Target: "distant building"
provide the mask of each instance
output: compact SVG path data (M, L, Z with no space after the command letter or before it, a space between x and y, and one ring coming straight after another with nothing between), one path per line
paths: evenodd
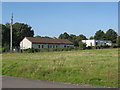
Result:
M86 47L90 46L103 45L110 45L111 47L112 43L112 42L108 40L82 40L83 43L86 43Z
M20 43L20 49L37 48L35 49L49 48L59 48L72 47L74 46L73 43L66 39L57 39L53 38L55 39L51 38L53 39L49 38L44 38L30 37L25 37Z

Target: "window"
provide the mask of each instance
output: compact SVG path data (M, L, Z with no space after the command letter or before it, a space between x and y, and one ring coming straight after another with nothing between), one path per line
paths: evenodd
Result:
M42 48L44 48L44 45L42 45Z
M66 47L66 45L63 46Z
M96 42L96 45L98 45L98 42Z
M40 45L38 45L38 48L40 48Z
M49 44L48 47L49 49Z

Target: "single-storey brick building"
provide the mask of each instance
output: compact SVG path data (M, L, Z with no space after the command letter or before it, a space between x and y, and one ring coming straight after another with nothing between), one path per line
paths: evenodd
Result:
M59 48L72 47L74 46L73 43L66 39L58 39L48 38L44 38L30 37L25 37L20 43L20 49L37 48L35 49L49 48Z

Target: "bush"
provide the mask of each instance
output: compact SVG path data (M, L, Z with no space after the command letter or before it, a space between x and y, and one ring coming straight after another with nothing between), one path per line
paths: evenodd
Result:
M60 51L66 51L77 50L81 49L78 47L68 47L64 48L49 48L37 49L31 48L23 50L23 52L29 53L40 52L47 52Z
M69 47L69 50L74 50L74 47Z
M23 50L23 52L29 53L33 53L34 51L34 49L32 48L27 49Z
M23 52L29 53L40 52L42 50L38 49L31 48L23 50Z
M96 49L98 49L109 48L111 47L108 45L97 45L96 47L95 45Z
M77 47L74 47L74 50L79 50L81 48Z
M88 47L85 48L87 49L92 49L92 46L88 46Z
M48 48L44 48L39 50L42 52L49 52L49 49Z
M100 45L96 45L95 47L96 49L100 49L101 48Z
M82 42L79 42L79 45L80 49L85 49L86 48L86 44Z
M8 52L9 50L9 45L8 44L4 44L4 46L3 46L1 51L4 52Z
M115 45L112 45L111 48L117 48L119 46Z
M103 45L103 48L110 48L110 46L108 45Z

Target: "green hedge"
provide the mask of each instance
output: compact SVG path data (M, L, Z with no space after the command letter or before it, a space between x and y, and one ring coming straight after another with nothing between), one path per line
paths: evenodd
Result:
M23 52L30 53L39 52L46 52L59 51L65 51L78 50L80 48L76 47L68 47L66 48L50 48L38 49L31 48L23 50L20 51Z

